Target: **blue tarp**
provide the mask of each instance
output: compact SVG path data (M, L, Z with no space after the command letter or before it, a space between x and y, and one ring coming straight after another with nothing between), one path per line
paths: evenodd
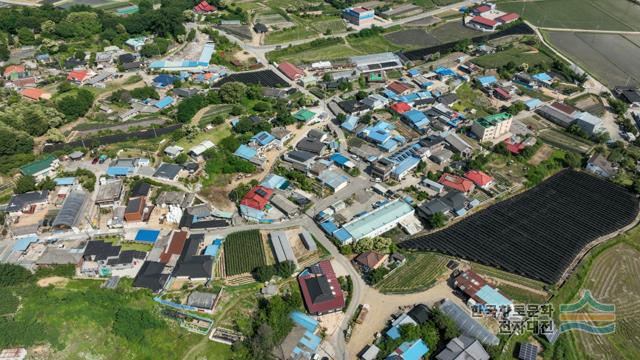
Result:
M455 74L455 72L448 68L440 67L434 70L435 73L440 76L454 76Z
M204 252L203 255L215 257L217 254L223 242L219 239L215 239L212 244L206 247Z
M495 76L484 76L482 77L478 77L476 80L481 84L479 85L485 86L490 85L496 82L497 82L497 80Z
M154 106L160 109L163 109L169 106L173 103L174 99L172 97L168 96L167 96L162 99L158 101L154 104Z
M135 241L146 242L155 243L161 231L157 230L153 230L141 229L141 231L140 229L136 235L135 240Z
M544 73L540 73L532 75L533 78L539 81L544 82L548 82L552 81L552 77L548 74L543 72Z

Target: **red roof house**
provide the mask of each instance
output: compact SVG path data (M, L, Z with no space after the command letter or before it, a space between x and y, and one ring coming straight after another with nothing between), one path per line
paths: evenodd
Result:
M193 11L200 14L207 13L215 12L217 10L215 6L210 5L207 1L201 1L200 3L195 6L194 5Z
M306 307L310 314L319 315L340 311L345 305L344 295L331 264L329 260L324 260L306 269L298 276L298 280Z
M8 65L4 70L4 77L7 78L11 77L11 75L15 73L20 74L25 73L25 67L21 65Z
M303 77L304 76L304 72L303 70L288 62L281 62L278 66L279 71L281 71L285 76L291 80L295 81Z
M21 89L20 94L25 97L32 100L49 99L51 98L51 94L45 92L41 89L35 88L26 88L22 90Z
M499 24L495 21L481 16L474 16L470 21L470 22L483 28L491 29L495 29L495 27Z
M494 90L494 95L499 98L503 100L507 100L511 99L511 95L504 89L499 87L495 89Z
M505 24L507 24L517 20L520 18L519 14L515 13L507 13L495 19L498 23Z
M395 103L390 106L390 109L399 114L402 114L410 110L411 110L411 106L409 104L402 102L397 102L399 103Z
M265 207L273 194L273 190L263 186L255 186L244 196L240 203L242 205L258 210L262 211Z
M493 9L488 5L482 5L480 6L479 6L474 9L473 8L473 13L477 14L481 14L491 10Z
M411 88L411 87L403 83L398 81L393 82L387 86L387 89L391 90L393 92L398 95L403 95L407 93Z
M515 143L509 138L504 140L505 145L506 143L506 147L509 152L515 155L517 155L526 147L524 143L520 142L521 143Z
M478 170L471 170L465 173L465 177L473 182L475 185L485 189L489 187L494 184L495 180L494 178L483 172Z
M90 71L86 70L73 70L68 74L67 79L67 80L80 83L84 82L88 77Z
M188 236L187 237L188 233L185 231L175 231L172 236L168 245L160 256L159 262L166 264L170 262L172 258L177 261L182 252Z
M29 77L21 78L20 78L13 80L11 80L11 83L16 87L21 88L35 86L36 84L36 78L32 76Z
M461 192L466 193L473 190L474 186L473 182L469 180L459 176L447 173L444 173L437 182L447 187Z

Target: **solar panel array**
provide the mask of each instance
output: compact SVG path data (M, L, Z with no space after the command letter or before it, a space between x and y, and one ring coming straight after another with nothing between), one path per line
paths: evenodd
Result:
M638 200L635 195L609 181L595 177L583 172L564 170L531 190L487 208L441 231L406 241L399 245L404 248L428 251L435 251L474 261L551 284L557 282L570 264L587 244L604 235L609 234L631 223L638 213Z
M249 72L232 74L224 78L216 83L215 86L219 87L226 83L231 82L240 82L246 84L253 84L265 86L270 87L286 87L290 85L277 74L271 70L263 70L261 71Z
M521 360L535 360L537 356L538 351L537 347L529 343L521 343L520 345L518 358Z

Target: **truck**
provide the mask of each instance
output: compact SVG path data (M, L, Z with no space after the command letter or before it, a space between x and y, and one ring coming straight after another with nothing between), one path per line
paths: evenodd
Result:
M364 304L360 305L360 310L358 315L355 320L355 321L357 324L361 324L364 322L369 311L369 305L367 304Z

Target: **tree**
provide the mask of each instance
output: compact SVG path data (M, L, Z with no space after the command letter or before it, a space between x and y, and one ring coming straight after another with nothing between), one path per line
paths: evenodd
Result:
M264 266L257 267L254 271L253 275L256 280L256 281L263 282L269 281L275 275L275 271L273 266L268 265L264 265Z
M33 149L33 140L28 134L10 129L9 128L0 126L0 155L11 155L21 153L30 153Z
M55 189L56 185L56 183L54 180L47 176L39 185L38 183L38 189L41 190L47 190L51 191Z
M357 100L361 100L365 99L368 95L367 91L361 90L356 93L356 98Z
M19 31L17 32L19 40L22 45L32 45L36 43L35 37L33 33L30 29L24 27L17 30Z
M191 29L188 34L186 39L188 43L189 42L192 42L195 38L196 34L196 30L195 29Z
M446 216L441 212L436 212L429 217L428 222L429 226L432 228L439 228L443 227L446 223Z
M10 58L10 51L6 43L0 42L0 60L5 61L9 60Z
M161 328L166 326L164 322L156 318L150 311L146 310L133 309L124 307L117 310L115 314L115 319L112 326L112 330L115 335L122 337L133 343L139 343L145 340L145 330Z
M264 112L270 110L270 106L269 103L263 101L259 101L253 106L253 110L257 111L258 112Z
M176 156L174 160L176 164L183 164L187 162L189 157L188 156L187 154L183 152Z
M582 158L579 154L572 152L567 152L564 157L563 159L563 163L565 166L577 169L582 167Z
M36 182L34 177L29 175L24 175L19 178L18 179L15 184L15 188L14 192L17 194L21 194L32 191L36 190Z
M225 103L234 104L238 103L245 97L246 91L246 85L239 82L229 82L224 84L220 88L219 93L221 100Z
M438 309L432 309L431 315L434 323L438 328L444 340L448 341L460 335L461 332L456 323L449 317L443 313Z
M283 278L287 278L292 276L291 275L295 272L295 263L289 260L283 262L281 262L276 265L276 271L277 275Z
M86 114L93 104L94 96L89 90L83 89L79 89L75 96L71 95L62 97L56 104L56 108L62 113L63 113L68 120L74 120Z
M21 266L13 264L0 263L0 288L5 287L13 286L17 285L31 281L33 277L32 273L25 268Z

